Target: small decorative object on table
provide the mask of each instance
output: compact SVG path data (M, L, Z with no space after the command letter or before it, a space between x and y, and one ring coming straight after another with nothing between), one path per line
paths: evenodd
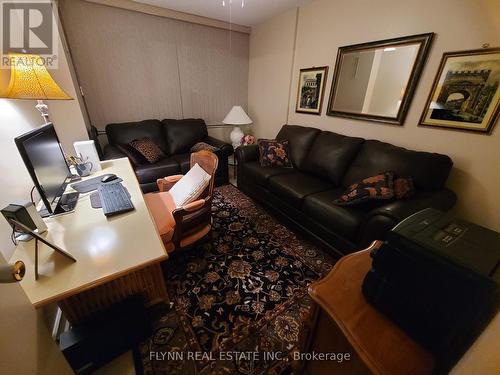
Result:
M251 135L244 135L241 140L241 146L245 146L255 144L255 137Z
M67 156L67 161L70 166L74 166L79 176L84 177L90 175L91 171L93 167L93 163L89 161L81 156L77 157L73 156Z
M222 122L228 125L235 125L230 135L230 137L233 147L236 148L240 146L241 144L242 137L244 137L244 133L242 131L239 126L244 125L249 125L253 123L253 122L245 112L241 106L234 106L226 116Z

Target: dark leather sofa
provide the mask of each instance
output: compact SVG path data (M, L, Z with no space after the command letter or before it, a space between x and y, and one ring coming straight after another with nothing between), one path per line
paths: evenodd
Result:
M424 208L431 207L446 211L456 203L456 195L444 186L453 164L447 155L413 151L375 140L366 140L308 127L284 125L276 138L290 141L290 157L294 168L260 167L258 147L254 145L236 148L238 188L262 204L279 217L287 224L305 233L331 250L338 256L363 248L376 239L383 240L388 231L403 219ZM352 183L385 171L393 171L401 176L412 176L417 194L406 200L383 201L353 206L338 206L332 203Z
M134 167L140 185L144 193L151 192L157 190L156 180L171 175L184 174L189 170L190 162L190 148L198 142L204 142L218 148L215 152L219 159L215 180L216 185L228 184L228 157L234 153L232 145L209 136L205 122L201 119L186 119L180 120L166 119L161 121L157 120L148 120L137 122L120 123L108 124L105 129L109 144L104 147L104 159L110 159L126 157L124 153L117 149L116 144L127 144L133 140L145 137L151 138L167 156L155 164L145 163Z

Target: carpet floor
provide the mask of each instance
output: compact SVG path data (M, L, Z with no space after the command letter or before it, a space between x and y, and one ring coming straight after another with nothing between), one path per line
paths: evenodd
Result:
M213 202L213 228L208 239L198 246L170 258L164 265L164 275L173 307L161 306L153 314L153 336L139 345L136 355L139 369L145 374L284 374L291 373L291 354L296 350L303 324L311 312L311 301L307 293L307 286L328 273L334 262L325 252L297 236L233 186L227 185L216 189ZM275 358L249 358L230 354L245 352L277 353ZM152 352L161 354L151 356Z

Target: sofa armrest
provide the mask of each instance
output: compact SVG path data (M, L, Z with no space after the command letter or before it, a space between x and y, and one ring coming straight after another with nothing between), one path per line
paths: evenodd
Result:
M442 211L446 211L453 207L456 202L456 196L454 192L448 189L443 189L438 191L422 192L417 194L413 197L407 199L395 201L370 211L369 216L381 215L389 217L398 222L399 222L419 211L431 207Z
M259 160L259 150L257 145L249 145L247 146L242 146L237 148L235 152L235 157L238 163L238 164L242 164L246 162L256 161Z
M220 157L227 157L233 154L234 152L232 145L216 138L209 136L207 136L204 141L206 143L218 148L220 150L216 151L216 153Z
M437 191L420 192L411 198L403 200L394 201L374 209L368 213L361 226L357 238L357 243L360 247L365 246L375 240L385 240L386 234L397 224L408 217L417 212L430 207L443 211L447 211L453 207L457 199L455 193L448 189L442 189Z
M104 160L116 159L121 158L127 157L127 156L115 147L108 144L104 147Z

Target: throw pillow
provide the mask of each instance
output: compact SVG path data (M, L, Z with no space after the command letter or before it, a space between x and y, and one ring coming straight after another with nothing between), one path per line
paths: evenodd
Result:
M211 177L197 162L169 191L177 208L181 207L196 200L207 187L209 185Z
M190 150L192 152L197 152L203 150L207 150L213 152L217 151L219 149L207 143L203 142L199 142L192 146Z
M394 194L397 200L406 199L411 197L415 194L415 190L413 180L411 177L406 177L404 178L400 177L396 177L394 180Z
M258 140L259 155L259 159L261 166L266 167L279 167L292 168L292 164L289 157L289 141L285 140L277 141L279 140L262 139Z
M147 161L138 151L128 144L117 144L116 147L119 151L126 155L134 166L144 165Z
M388 200L394 197L394 172L385 172L374 176L366 178L359 182L351 185L339 198L334 201L334 204L341 206L346 206L358 204L371 200Z
M140 139L131 141L129 145L142 155L149 163L155 163L165 157L165 155L161 149L148 137Z

